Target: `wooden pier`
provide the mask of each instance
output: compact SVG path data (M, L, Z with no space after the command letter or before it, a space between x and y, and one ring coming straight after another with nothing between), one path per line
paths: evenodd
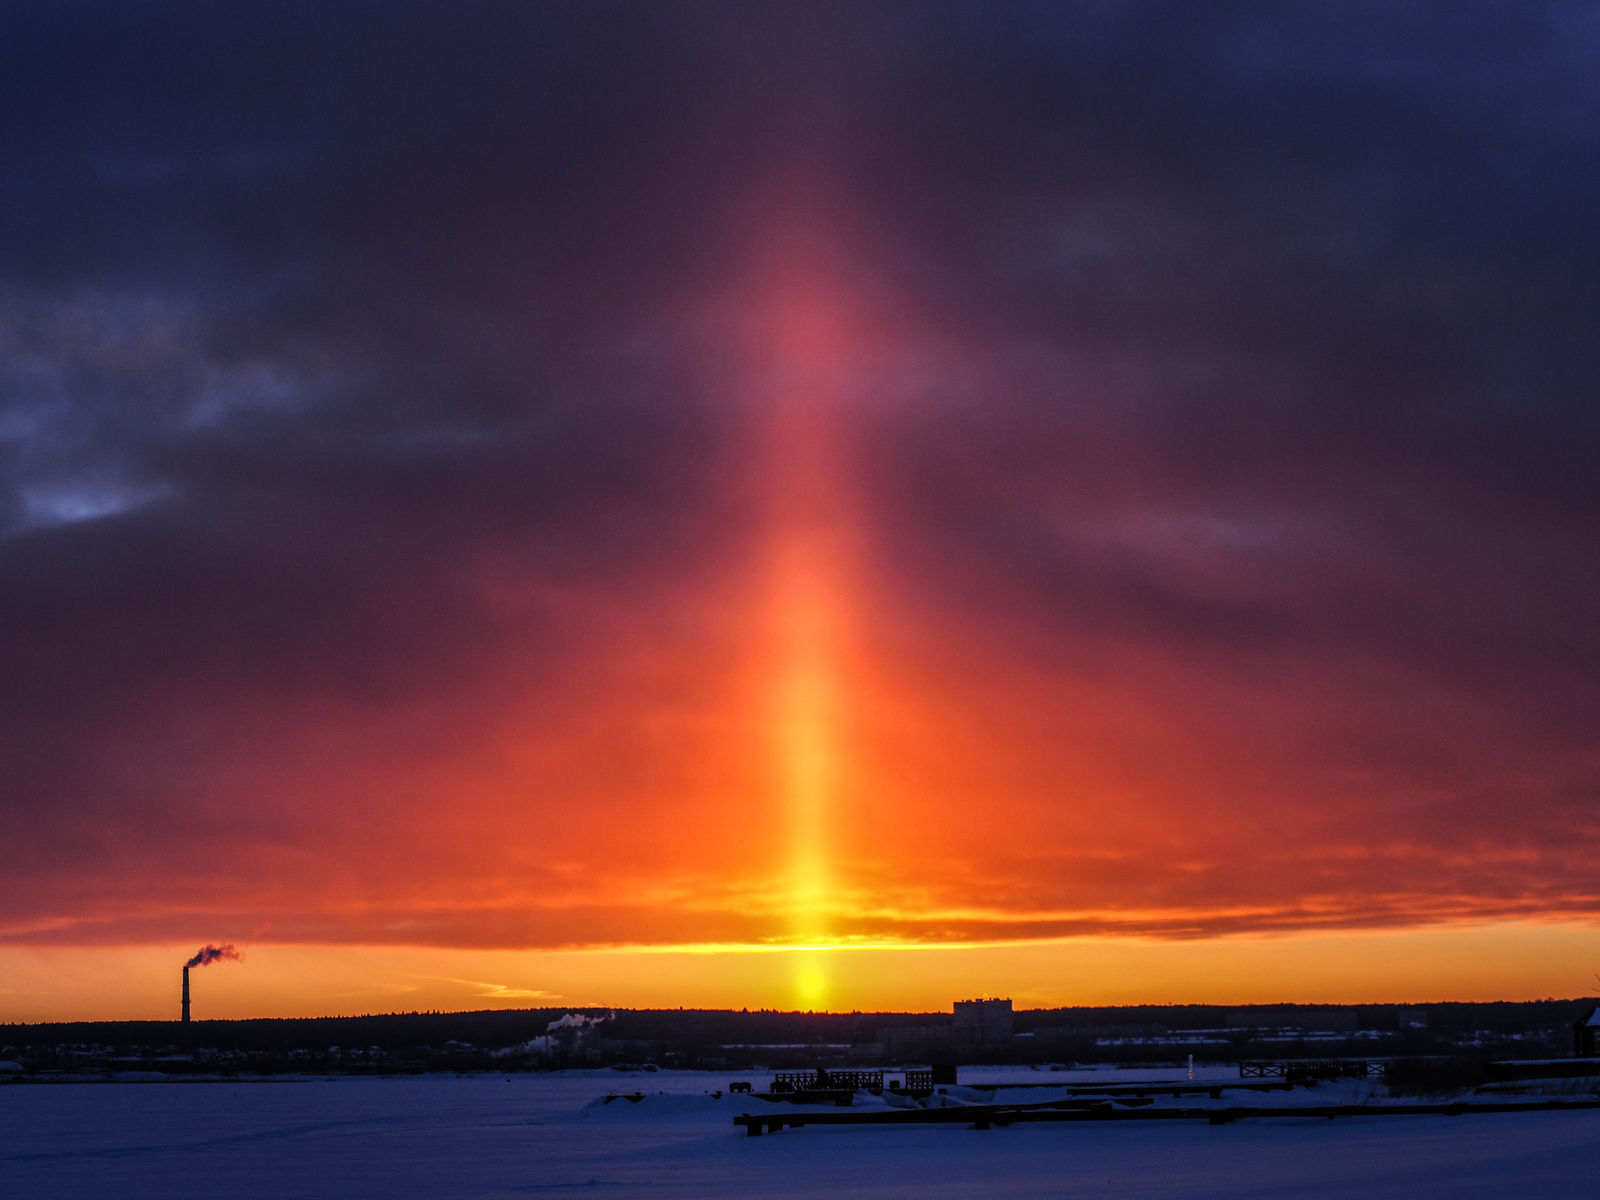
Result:
M977 1131L1023 1123L1095 1121L1205 1120L1212 1125L1225 1125L1243 1119L1290 1118L1389 1117L1431 1115L1453 1116L1600 1109L1600 1101L1555 1100L1546 1101L1430 1104L1246 1106L1192 1108L1124 1107L1110 1101L1066 1101L1040 1106L974 1105L937 1108L840 1113L785 1113L743 1114L732 1119L735 1126L745 1127L749 1137L810 1125L883 1125L968 1124Z
M1342 1078L1364 1078L1383 1074L1385 1064L1381 1061L1333 1059L1329 1060L1297 1060L1239 1063L1240 1078L1281 1078L1290 1082Z

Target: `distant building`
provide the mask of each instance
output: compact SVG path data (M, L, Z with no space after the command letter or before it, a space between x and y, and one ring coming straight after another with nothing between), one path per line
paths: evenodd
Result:
M958 1046L998 1046L1008 1044L1013 1037L1013 1008L1011 999L990 999L986 998L954 1002L953 1039Z
M1600 1006L1591 1006L1573 1025L1575 1048L1575 1054L1580 1057L1593 1057L1597 1056L1596 1036L1600 1029Z
M1014 1036L1012 1003L1010 999L983 998L953 1002L954 1016L951 1024L904 1027L880 1027L876 1032L876 1038L886 1057L899 1059L918 1058L941 1061L960 1049L999 1048L1010 1045Z
M1428 1010L1424 1008L1399 1008L1397 1018L1397 1027L1401 1032L1424 1029L1428 1028Z

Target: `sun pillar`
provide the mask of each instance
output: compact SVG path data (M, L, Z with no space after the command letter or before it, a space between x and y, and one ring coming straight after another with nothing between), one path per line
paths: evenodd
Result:
M840 882L832 869L832 846L847 769L844 734L847 720L848 601L855 522L840 456L844 352L841 325L835 306L814 290L797 288L785 294L777 307L770 449L766 485L771 501L772 624L776 649L772 682L776 783L787 820L787 883L790 938L811 946L833 937L832 918L840 903ZM826 987L819 955L812 954L800 965L796 991L807 1001L819 1001Z
M838 613L836 596L828 585L827 565L817 538L801 534L789 536L780 549L778 577L778 628L781 650L775 698L779 782L788 824L790 900L794 936L810 942L827 936L827 913L834 892L830 868L829 839L840 783L839 726L841 700L837 670Z

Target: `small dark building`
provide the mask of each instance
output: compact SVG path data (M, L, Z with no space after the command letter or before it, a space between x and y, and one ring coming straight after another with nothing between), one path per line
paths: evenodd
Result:
M1591 1006L1573 1025L1575 1048L1575 1054L1580 1057L1593 1057L1597 1056L1596 1036L1600 1029L1600 1006Z
M1013 1035L1013 1005L1010 999L986 998L954 1002L953 1034L956 1045L989 1047L1008 1045Z

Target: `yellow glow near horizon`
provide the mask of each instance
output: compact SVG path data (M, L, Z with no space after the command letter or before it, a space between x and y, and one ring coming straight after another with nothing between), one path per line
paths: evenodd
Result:
M807 1009L819 1007L826 998L828 987L828 982L824 952L804 952L798 957L795 984L797 993Z
M830 1011L948 1011L952 999L978 994L1010 996L1019 1009L1077 1005L1193 1003L1413 1003L1576 998L1594 994L1600 930L1583 923L1508 923L1178 942L1111 938L970 947L755 948L708 953L672 947L532 951L267 944L246 946L244 962L218 964L193 973L195 1019L314 1016L439 1009L653 1007L823 1009ZM181 965L195 946L185 943L100 948L0 946L0 1021L177 1019Z
M790 933L800 940L813 941L827 938L827 909L831 888L828 846L828 829L837 788L838 769L837 722L837 685L831 667L833 643L829 602L806 555L795 555L784 572L782 626L784 664L780 680L777 718L780 784L788 820Z

